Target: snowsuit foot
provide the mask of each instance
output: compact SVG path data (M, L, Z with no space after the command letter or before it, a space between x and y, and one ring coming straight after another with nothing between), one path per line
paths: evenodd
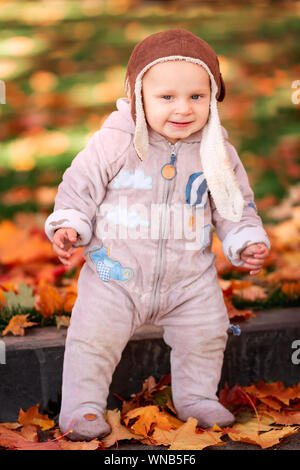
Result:
M110 433L111 429L108 423L104 419L103 415L97 410L93 408L89 407L85 407L77 410L73 414L69 422L63 419L62 414L60 417L60 423L59 421L60 430L64 433L70 431L66 436L71 440L76 441L80 441L82 440L87 441L91 440L95 438L100 438Z
M196 418L198 421L198 426L205 428L211 428L215 423L220 427L230 426L235 420L234 415L216 400L204 399L193 405L183 407L178 414L178 418L185 422L190 417Z

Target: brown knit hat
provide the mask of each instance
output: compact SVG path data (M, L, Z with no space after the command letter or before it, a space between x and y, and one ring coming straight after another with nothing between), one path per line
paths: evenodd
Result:
M202 130L200 146L200 157L204 174L210 191L220 215L229 220L236 222L240 221L244 206L244 201L227 153L218 112L217 101L222 101L225 96L225 85L220 71L218 57L212 48L203 40L183 28L176 28L151 35L136 45L129 59L125 81L125 87L127 95L131 102L131 112L135 125L134 146L139 157L143 162L148 156L149 138L142 97L142 80L145 73L153 66L162 62L178 60L185 60L202 66L207 72L210 78L211 94L209 118Z
M215 52L207 42L188 31L181 28L175 28L162 32L156 33L147 37L135 46L130 57L127 68L126 77L126 89L131 101L131 111L133 119L136 122L135 86L137 78L141 71L145 68L150 68L149 64L151 64L158 59L175 56L189 57L203 61L208 67L213 75L218 88L216 99L221 102L225 96L225 85L220 71L218 58Z

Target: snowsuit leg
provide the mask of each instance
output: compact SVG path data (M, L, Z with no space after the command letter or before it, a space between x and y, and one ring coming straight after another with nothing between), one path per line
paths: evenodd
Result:
M176 293L176 289L172 291L172 307L168 314L161 316L157 323L164 327L164 340L171 348L171 357L172 395L174 405L180 419L187 420L190 415L197 418L200 426L205 427L213 426L214 422L223 426L232 422L234 416L218 402L217 390L221 375L224 352L227 340L227 330L229 326L229 320L221 289L217 277L216 270L212 266L194 286Z
M85 263L81 270L78 282L78 295L72 313L66 341L63 371L62 400L59 422L62 432L72 429L72 433L68 435L71 439L89 439L110 433L110 428L103 418L103 412L106 407L109 388L115 368L120 360L122 352L134 330L134 305L125 289L116 283L102 281L94 271Z

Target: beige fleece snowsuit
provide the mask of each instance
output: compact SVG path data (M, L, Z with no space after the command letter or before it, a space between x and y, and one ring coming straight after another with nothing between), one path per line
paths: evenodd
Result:
M128 341L136 328L145 323L151 323L164 327L164 341L171 347L171 366L173 402L180 418L187 419L189 407L201 399L217 400L216 392L220 378L229 321L215 267L215 255L211 251L213 225L223 245L224 253L233 265L243 265L238 253L249 244L263 242L269 247L269 242L256 209L246 173L234 147L228 142L226 129L222 130L231 164L244 199L244 209L240 222L231 222L221 217L211 196L199 158L199 147L202 135L200 131L172 145L161 135L149 128L149 158L143 162L138 158L133 142L135 127L130 111L130 102L126 99L118 99L117 108L94 135L65 172L56 197L54 211L46 220L46 232L51 241L56 228L72 227L79 233L78 246L86 246L84 253L86 261L80 273L78 284L78 296L73 310L66 343L60 423L62 430L67 429L75 415L87 413L104 413L113 372ZM164 172L170 170L169 163L176 174L171 180L163 177Z

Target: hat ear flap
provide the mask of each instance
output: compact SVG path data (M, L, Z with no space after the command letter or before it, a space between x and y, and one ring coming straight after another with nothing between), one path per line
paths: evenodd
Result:
M220 74L220 90L219 95L217 99L220 102L224 100L226 94L225 85L221 72Z
M125 92L127 96L128 100L131 100L131 90L129 82L129 78L127 77L126 77L125 84L124 89L125 87Z

